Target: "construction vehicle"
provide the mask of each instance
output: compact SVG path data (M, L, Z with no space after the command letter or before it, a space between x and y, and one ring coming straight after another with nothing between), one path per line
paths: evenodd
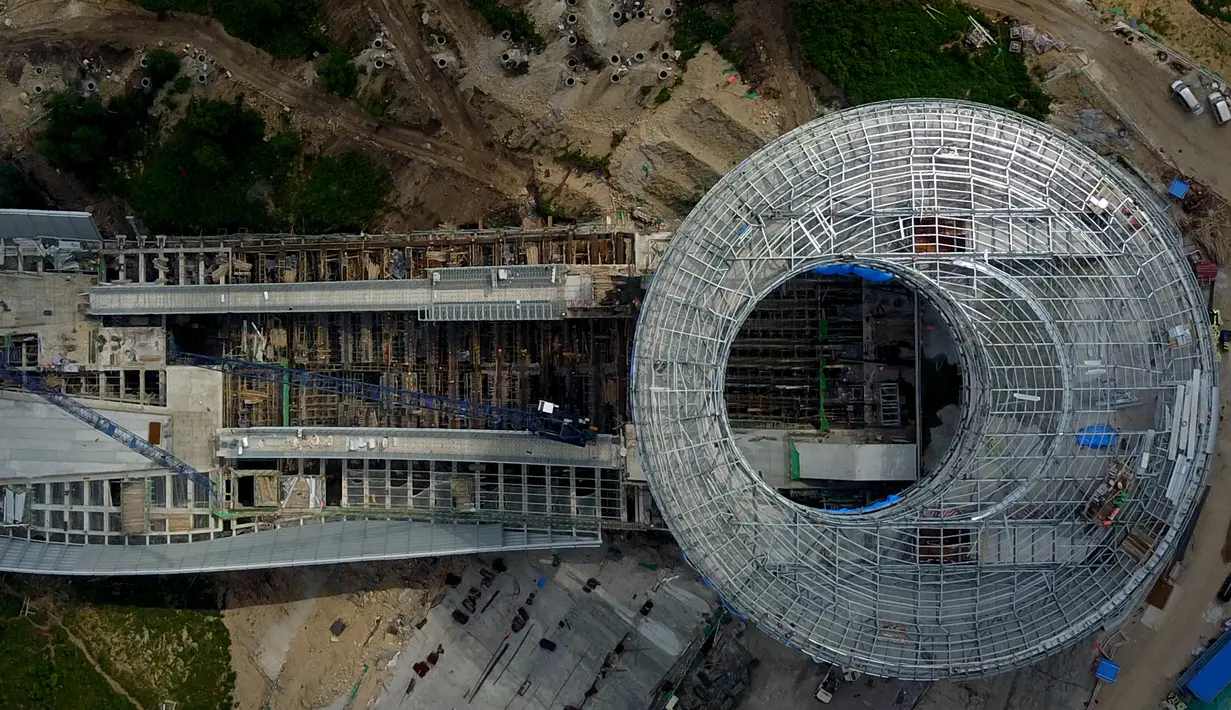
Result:
M1110 464L1107 476L1083 508L1083 514L1093 522L1103 526L1110 526L1119 516L1128 499L1128 490L1130 486L1129 467L1121 458L1115 456Z
M475 403L413 391L391 386L368 383L285 367L280 365L182 352L172 346L169 350L169 362L219 370L225 373L247 379L282 384L294 384L317 391L381 402L389 406L410 406L485 423L489 428L528 431L536 436L578 446L585 446L597 442L597 428L592 426L589 419L576 417L562 411L552 402L540 401L536 410L532 411Z

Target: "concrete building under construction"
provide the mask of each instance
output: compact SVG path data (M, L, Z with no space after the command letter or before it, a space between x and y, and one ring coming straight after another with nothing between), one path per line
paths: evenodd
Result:
M1174 551L1202 486L1216 432L1214 354L1203 301L1173 227L1151 198L1092 153L1035 121L969 103L919 101L867 106L806 125L758 152L715 186L674 234L648 233L618 214L596 224L388 235L100 235L86 213L0 212L0 326L8 387L0 391L0 494L4 497L0 571L93 575L210 571L506 550L599 546L604 530L669 530L730 609L812 656L883 676L930 678L981 675L1038 660L1137 604Z

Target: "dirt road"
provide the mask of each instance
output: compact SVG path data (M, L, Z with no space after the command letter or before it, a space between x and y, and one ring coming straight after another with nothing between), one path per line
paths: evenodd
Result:
M467 137L455 142L431 136L406 125L367 117L356 105L302 84L276 70L269 55L228 35L213 21L190 14L174 13L174 21L161 22L153 14L133 12L100 18L80 18L8 31L0 29L0 44L10 51L40 48L59 42L120 42L138 45L156 46L158 42L191 44L206 49L223 69L232 73L233 79L290 108L326 119L341 133L391 151L463 174L506 195L518 195L526 184L529 172L482 145L482 139ZM458 121L455 110L442 115L452 122L450 133L453 137L465 136L468 126Z
M1214 188L1226 198L1231 199L1231 136L1215 124L1208 110L1201 116L1190 116L1170 97L1169 84L1178 76L1164 64L1154 60L1147 54L1124 43L1123 39L1101 29L1095 12L1076 0L974 0L974 5L1036 25L1043 31L1062 37L1086 51L1094 65L1089 72L1154 145L1164 150L1181 170ZM1198 96L1204 100L1203 90Z

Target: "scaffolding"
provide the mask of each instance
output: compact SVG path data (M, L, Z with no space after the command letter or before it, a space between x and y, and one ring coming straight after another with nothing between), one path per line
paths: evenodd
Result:
M787 134L741 164L699 203L668 246L642 307L634 345L631 400L642 464L664 518L692 562L732 608L751 617L764 631L816 658L878 675L921 680L986 675L1029 664L1077 641L1140 601L1172 553L1205 478L1216 435L1217 378L1203 298L1179 247L1180 235L1153 198L1095 154L1049 127L1005 110L956 101L916 100L868 105L828 116ZM762 299L796 275L833 264L862 265L890 275L923 296L953 334L962 375L957 433L929 474L900 494L862 508L822 510L792 503L764 482L735 444L723 395L733 342ZM1130 479L1116 491L1112 513L1099 496L1113 465ZM812 341L832 344L839 336L823 313ZM819 394L807 405L814 414L827 385L823 366ZM821 429L836 415L822 399Z

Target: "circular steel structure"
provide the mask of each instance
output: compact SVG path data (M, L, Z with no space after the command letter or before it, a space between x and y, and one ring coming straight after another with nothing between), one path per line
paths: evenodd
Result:
M1180 247L1180 234L1151 196L1103 159L1047 125L1001 109L949 100L911 100L868 105L827 116L783 136L742 163L711 190L682 224L661 260L641 310L633 356L632 401L641 462L666 521L690 560L731 607L776 637L814 657L884 676L927 680L985 675L1031 663L1084 637L1138 604L1191 518L1216 436L1217 379L1205 303ZM922 292L947 322L957 342L963 379L958 432L933 472L891 504L850 512L813 509L788 501L760 479L735 444L724 404L724 373L731 344L754 305L790 277L835 262L890 272Z

